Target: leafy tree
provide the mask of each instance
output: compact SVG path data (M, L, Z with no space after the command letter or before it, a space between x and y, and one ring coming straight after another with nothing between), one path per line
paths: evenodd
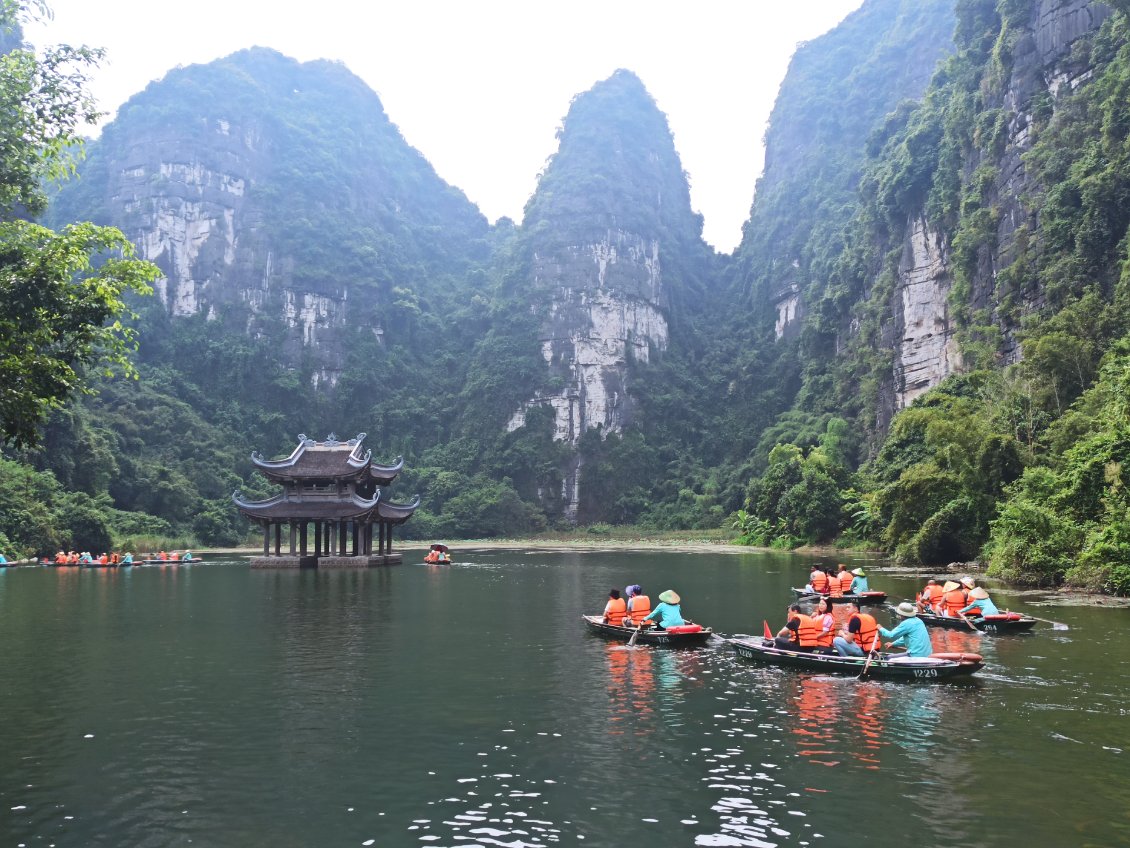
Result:
M46 202L41 182L67 174L72 164L67 154L78 145L77 127L98 117L84 88L86 69L100 57L97 51L59 47L38 58L32 51L18 47L0 57L0 194L0 437L18 444L35 444L44 415L83 387L83 370L89 366L132 373L128 354L135 336L119 319L127 312L123 298L126 292L148 293L147 282L159 276L156 266L130 258L131 246L119 230L80 223L57 233L21 219L22 215L40 213ZM0 0L0 27L8 36L17 31L21 6L14 0ZM47 15L47 6L36 2L32 11Z

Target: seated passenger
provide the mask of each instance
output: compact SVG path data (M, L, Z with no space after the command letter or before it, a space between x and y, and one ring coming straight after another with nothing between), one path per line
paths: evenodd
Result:
M817 622L819 629L817 636L817 649L823 653L832 653L833 644L835 635L835 622L830 601L826 598L820 598L813 613L812 618Z
M908 655L912 657L929 657L933 652L933 646L925 624L917 617L918 613L915 605L908 602L903 602L894 610L903 619L892 631L881 626L878 628L880 636L891 641L887 647L905 647Z
M840 563L838 566L838 574L831 579L838 580L841 595L850 593L853 579L853 573L847 569L846 564Z
M624 619L627 609L626 601L620 596L620 591L614 588L609 591L609 598L603 613L603 623L619 626L623 624Z
M939 614L948 617L956 617L958 613L968 602L965 592L959 583L952 581L947 581L943 586L943 595L938 607Z
M660 603L645 617L644 621L656 620L658 627L664 629L675 626L680 626L686 624L681 614L680 597L674 590L666 590L659 595Z
M970 603L959 611L959 614L964 615L972 612L975 616L999 615L1000 611L995 605L984 588L980 587L975 587L969 594Z
M849 588L849 592L855 594L864 593L870 591L865 571L861 568L857 568L851 571L853 578Z
M874 617L869 614L861 612L859 606L853 602L845 604L848 616L847 620L840 633L833 641L833 646L838 655L862 657L869 653L873 648L877 650L879 645L877 638L878 630L878 625Z
M919 606L923 611L927 611L937 614L940 603L944 593L942 587L937 580L929 579L919 596Z
M814 566L809 578L809 585L813 591L822 594L827 594L829 590L829 580L828 576L823 569L818 566Z
M61 550L56 553L54 561L58 565L66 564L68 560L67 554Z
M629 615L630 621L626 619L624 623L627 626L639 626L645 621L652 610L650 598L642 593L642 588L638 583L628 587L627 611Z
M786 625L778 632L774 640L775 646L785 650L810 652L816 649L820 627L815 619L801 612L799 605L793 604L788 609L788 617Z

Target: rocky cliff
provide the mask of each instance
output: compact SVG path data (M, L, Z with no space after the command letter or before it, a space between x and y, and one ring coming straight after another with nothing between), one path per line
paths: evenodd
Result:
M632 424L635 405L631 383L633 365L644 365L668 349L672 304L685 302L688 292L702 288L692 269L706 261L710 251L701 238L701 218L691 210L688 185L665 118L636 75L622 70L574 99L560 134L560 144L527 207L521 236L527 272L517 285L539 318L539 340L546 370L542 387L516 410L506 426L510 432L524 426L531 407L548 407L554 411L554 438L575 447L586 432L621 433ZM563 474L562 495L565 517L575 519L581 499L582 452L573 451Z
M461 193L442 182L420 154L408 146L384 112L376 94L342 66L327 62L299 63L266 49L251 49L207 65L177 69L130 100L91 148L80 182L65 186L54 211L60 219L91 216L119 227L136 243L140 256L156 263L165 274L156 287L157 297L170 316L224 318L254 334L270 333L291 364L306 358L307 377L316 383L336 384L345 362L344 331L362 327L383 338L395 286L408 286L439 297L452 265L483 262L488 223Z
M1085 52L1074 48L1095 33L1112 12L1108 5L1092 0L1038 0L998 24L997 82L985 75L981 87L985 100L978 104L984 114L993 114L995 139L979 138L967 150L962 167L966 182L966 211L985 210L984 231L975 244L963 246L962 269L967 285L967 310L981 314L999 330L998 361L1007 365L1021 355L1016 333L1022 318L1044 305L1044 293L1037 288L1021 292L1009 315L1001 311L1002 302L1010 293L997 283L1001 271L1014 264L1019 256L1018 237L1026 242L1040 233L1039 208L1026 200L1039 191L1024 159L1061 98L1088 80L1092 72ZM894 339L893 406L880 412L885 419L962 367L951 298L955 275L953 241L971 230L937 229L923 209L908 220L891 310L894 321L889 338Z

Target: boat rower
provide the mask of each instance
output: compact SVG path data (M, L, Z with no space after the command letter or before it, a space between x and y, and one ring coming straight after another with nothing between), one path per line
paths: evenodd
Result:
M975 587L969 593L969 597L970 603L958 612L961 615L972 613L977 616L983 617L987 615L999 615L1000 611L990 598L987 591L982 587Z
M853 578L849 588L850 593L855 594L860 594L870 591L865 571L861 568L857 568L851 571Z
M644 621L655 619L658 626L663 629L685 625L686 623L681 614L680 597L674 590L666 590L658 596L660 603L645 617Z
M890 640L887 647L905 647L907 656L916 657L929 657L933 652L933 646L925 624L918 617L918 612L915 604L904 602L898 605L896 612L903 620L891 631L879 625L878 632L882 638Z

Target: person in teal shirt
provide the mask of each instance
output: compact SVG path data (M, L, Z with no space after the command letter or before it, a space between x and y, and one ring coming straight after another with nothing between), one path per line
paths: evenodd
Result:
M680 597L674 590L666 590L658 596L660 602L650 614L644 618L644 622L656 618L658 626L665 629L674 626L680 626L686 623L681 614Z
M132 565L134 561L132 552L127 552L121 561L120 565Z
M851 572L854 576L850 588L850 592L854 594L864 593L870 591L867 579L866 574L862 568L856 568Z
M917 616L917 610L914 604L903 602L898 605L896 612L903 619L892 631L880 626L878 629L881 637L891 641L891 647L905 647L910 657L927 657L933 653L933 646L925 624Z
M971 603L958 612L963 615L972 612L979 616L994 615L1000 615L999 610L992 601L984 588L980 587L976 587L969 594Z

